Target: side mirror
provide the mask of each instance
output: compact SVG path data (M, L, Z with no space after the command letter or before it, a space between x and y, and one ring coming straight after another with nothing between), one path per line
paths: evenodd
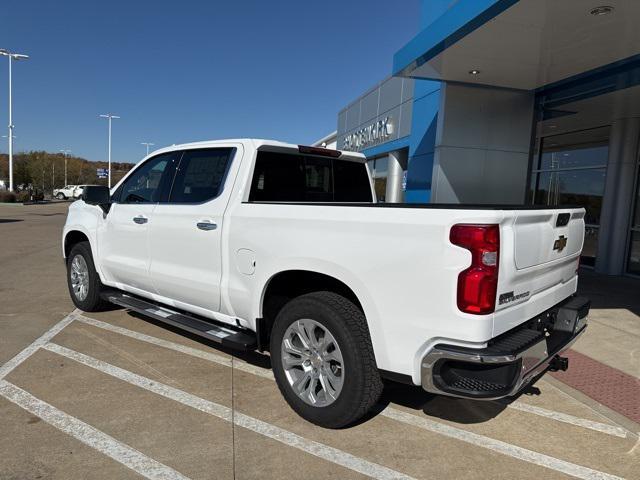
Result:
M108 212L111 202L110 189L105 186L87 186L83 189L82 198L86 204L99 206L106 212L104 213Z

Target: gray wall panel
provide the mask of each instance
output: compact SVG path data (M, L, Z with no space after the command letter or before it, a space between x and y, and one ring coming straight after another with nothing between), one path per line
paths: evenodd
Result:
M379 114L386 112L399 105L402 99L402 83L403 79L399 77L391 77L382 83L380 87L380 99Z
M403 78L402 102L406 102L408 100L413 99L414 93L414 88L415 82L413 79L407 78Z
M337 131L340 132L345 132L346 130L346 110L342 110L338 115L338 124Z
M363 97L360 101L361 106L360 115L360 124L368 122L376 117L378 113L379 89L377 89Z
M360 102L357 102L350 107L347 111L347 130L355 129L360 123Z
M443 84L435 145L435 155L433 173L432 201L439 203L473 203L520 204L524 202L533 117L533 93L448 84Z
M377 120L381 121L388 117L392 119L391 120L393 126L393 130L391 134L386 138L386 142L394 140L398 138L398 134L399 126L398 122L400 118L400 105L388 111L381 114L377 118Z
M401 107L400 123L398 127L398 139L403 137L411 134L412 117L413 107L413 101L409 101L402 104Z
M338 148L344 148L344 140L347 135L367 128L378 121L390 117L390 122L393 126L393 132L382 141L378 141L374 144L378 145L409 135L411 131L414 85L414 80L395 77L390 77L376 86L340 112L338 116ZM369 147L374 145L365 145Z
M474 86L453 85L447 84L444 98L445 102L442 119L442 126L439 136L441 144L472 148L491 148L500 150L529 152L532 115L532 94L505 90L481 88Z

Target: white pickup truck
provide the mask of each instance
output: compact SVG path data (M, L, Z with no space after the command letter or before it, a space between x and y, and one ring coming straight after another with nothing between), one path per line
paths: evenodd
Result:
M430 393L480 399L495 399L515 395L548 369L567 369L567 359L559 356L584 330L590 302L576 295L578 262L584 240L584 208L561 208L377 203L364 155L262 140L243 139L178 145L151 153L110 191L105 187L87 187L81 200L71 205L62 238L71 298L79 310L94 311L114 303L226 346L270 352L272 368L280 390L291 407L308 421L335 429L357 421L378 401L384 378L421 386Z

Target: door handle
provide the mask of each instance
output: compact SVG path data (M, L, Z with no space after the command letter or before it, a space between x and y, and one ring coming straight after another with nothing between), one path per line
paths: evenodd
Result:
M197 228L201 230L208 231L217 229L217 224L212 222L206 221L204 222L198 222L197 224Z
M145 224L148 222L148 218L147 218L143 216L138 216L133 218L133 222L134 222L137 224Z

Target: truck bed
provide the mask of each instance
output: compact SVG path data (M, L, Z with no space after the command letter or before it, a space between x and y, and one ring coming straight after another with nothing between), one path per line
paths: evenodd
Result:
M515 205L477 204L448 204L426 203L388 203L350 202L346 203L340 202L280 202L258 201L245 202L243 203L262 204L302 205L317 206L363 207L378 208L405 208L418 209L457 210L556 210L563 210L581 208L580 206L574 205L547 206L541 205Z

